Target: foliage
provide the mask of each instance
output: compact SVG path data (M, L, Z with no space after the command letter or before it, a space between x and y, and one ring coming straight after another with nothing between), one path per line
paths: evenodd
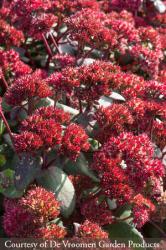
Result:
M11 237L62 238L70 236L74 239L89 237L94 239L107 238L111 239L128 237L136 243L143 243L146 236L146 228L157 231L162 238L166 236L163 226L166 220L166 188L165 165L166 139L166 46L165 42L166 22L166 1L138 0L88 0L33 0L7 0L1 2L0 13L0 170L0 186L2 214L2 223L5 235Z

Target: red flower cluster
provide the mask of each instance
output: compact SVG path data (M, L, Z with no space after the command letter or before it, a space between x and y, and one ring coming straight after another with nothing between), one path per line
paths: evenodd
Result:
M99 108L95 114L96 119L99 126L99 138L105 141L111 136L113 136L119 134L119 133L124 131L127 126L128 125L132 124L134 120L129 110L125 105L119 104L114 104L109 107L105 108ZM101 137L105 136L104 137L104 138Z
M35 115L36 115L42 116L43 119L52 119L56 121L58 123L64 124L68 124L70 120L70 114L66 112L65 112L61 109L55 107L55 108L50 106L48 107L42 107L36 110L34 114ZM22 125L25 126L25 125L26 124Z
M139 194L135 196L133 200L133 210L132 210L134 218L134 222L138 228L140 228L148 221L149 221L151 213L155 211L155 207L152 202L148 199L144 198L141 194Z
M90 145L88 141L88 137L84 130L79 126L75 124L70 124L66 129L66 130L62 139L62 146L60 150L66 155L73 160L76 160L81 151L88 151Z
M115 39L116 43L114 45L112 42L111 47L113 49L117 49L118 52L122 54L125 54L127 50L129 50L132 45L139 42L140 40L140 38L138 32L135 28L134 25L127 20L124 20L124 18L121 18L121 19L115 16L110 15L110 17L106 22L111 31L113 30L114 31Z
M17 200L13 200L13 201L6 199L4 205L5 209L5 213L3 219L3 226L5 231L8 236L13 237L35 237L35 232L39 228L46 225L49 221L54 219L58 216L60 212L60 208L59 203L56 199L53 193L49 192L44 189L39 187L35 187L30 189L25 196ZM52 228L54 229L57 228L56 226ZM57 237L58 239L58 232ZM44 235L47 236L47 234Z
M43 223L47 222L57 217L60 213L60 204L55 198L54 194L40 187L36 187L36 188L29 190L25 196L26 197L22 197L19 202L20 202L21 206L23 206L30 214L34 214L37 218L38 217L40 222Z
M52 10L54 10L56 15L58 16L60 20L64 17L72 14L79 10L86 8L94 10L98 10L99 8L99 2L98 4L97 0L73 0L75 1L67 0L58 0L54 1L52 0L46 2L46 6L41 4L43 7L41 8L46 7L47 11L48 9L48 5L50 10L50 6L52 6ZM41 0L40 3L42 2ZM48 3L49 2L49 5Z
M146 132L151 138L153 142L160 146L162 148L164 147L165 133L164 125L165 123L165 92L165 88L164 84L161 84L157 82L147 82L146 87L144 94L144 98L134 98L129 101L126 103L134 119L134 121L132 125L129 129L130 129L135 133L142 133ZM163 137L162 139L161 137L161 132Z
M72 90L74 90L75 95L81 99L81 100L85 100L90 103L95 100L97 100L103 95L108 95L112 92L111 91L109 84L111 76L112 76L113 72L119 71L119 67L112 64L108 62L96 61L95 62L89 65L82 66L73 68L72 67L68 67L64 69L63 69L61 73L55 73L50 76L47 80L48 83L53 86L56 91L58 90L60 91L64 90L66 92L71 95L73 93Z
M112 213L109 209L107 203L104 201L100 203L98 199L96 198L91 198L91 199L84 201L81 206L81 211L82 215L84 215L86 219L94 223L96 223L102 226L103 225L112 223L113 219L113 217ZM94 212L95 210L95 214Z
M98 225L87 220L79 227L78 235L79 237L84 238L101 239L106 239L108 238L108 234L99 227Z
M156 176L160 177L164 175L164 168L160 160L153 159L154 150L152 145L147 136L143 134L135 137L132 133L122 133L117 137L111 137L108 142L103 145L99 152L95 153L94 158L93 168L102 173L102 185L103 191L110 199L116 198L120 204L130 200L134 191L137 192L145 187L146 183L151 176Z
M64 123L69 120L69 115L62 111L56 108L49 107L45 107L35 111L33 115L28 117L27 119L22 122L21 133L20 135L14 135L14 139L16 148L18 152L32 152L32 153L40 148L47 149L51 147L51 148L61 143L62 135L62 130L61 123Z
M161 101L160 102L166 99L166 84L156 81L147 81L146 83L145 94L145 98L148 99L153 99L157 101Z
M35 71L34 73L23 76L14 81L14 82L10 87L7 92L5 96L7 103L9 103L11 105L18 105L22 103L22 102L35 97L42 98L44 98L52 95L52 93L49 87L45 81L42 77L42 75L40 71Z
M131 223L138 228L142 227L150 218L155 209L152 199L158 205L160 193L165 191L165 172L166 122L166 68L165 64L166 48L165 38L166 32L166 1L119 0L7 0L0 3L0 109L2 154L7 162L4 167L8 166L8 149L11 145L5 134L9 135L13 146L10 158L15 159L15 153L20 157L23 152L32 157L40 157L42 164L41 173L44 178L54 163L62 166L62 171L69 175L68 183L71 181L73 207L76 195L76 209L67 219L64 215L64 222L73 240L83 240L87 237L95 239L108 238L108 234L102 230L102 226L127 220L119 215L119 208L131 207ZM4 207L3 227L8 237L32 237L49 239L64 238L67 233L66 229L55 224L55 220L60 213L60 205L52 193L42 188L26 185L26 193L22 198L11 200L5 198ZM4 180L4 196L11 190L6 188L9 181L13 186L14 180L4 176L6 170L0 173ZM79 228L75 228L75 235L71 225L75 222L81 224ZM33 185L41 184L35 175ZM60 184L59 191L65 192ZM62 198L62 206L67 206Z
M4 74L4 76L10 77L8 76L13 76L13 75L17 77L21 75L27 74L31 73L32 69L27 65L20 60L19 55L17 52L11 49L9 50L5 50L7 51L0 50L0 67L1 67Z
M118 205L121 205L126 203L130 201L133 195L133 191L131 187L126 183L128 183L128 179L123 172L118 166L117 168L113 168L112 171L104 173L101 180L101 186L104 194L112 200L112 199L116 199Z
M124 8L134 12L137 11L140 6L142 2L142 0L113 0L111 5L109 6L113 9L122 9Z
M154 139L157 145L162 149L164 149L164 148L166 144L166 122L154 121L153 124L153 133Z
M21 208L19 207L21 206L15 205L17 206L13 206L12 209L8 210L6 210L3 219L3 227L6 234L10 237L30 237L31 233L34 229L36 225L34 216L30 214L25 210Z
M83 9L65 20L65 22L70 32L70 35L71 39L76 40L82 43L82 49L85 44L89 45L93 45L94 48L99 48L102 46L110 44L114 44L116 43L116 39L114 39L114 32L112 32L106 27L105 23L107 19L107 16L103 13L99 11L93 11L89 9Z
M24 43L24 36L22 32L16 29L12 26L11 26L2 19L0 19L0 32L1 30L0 39L0 43L2 44L6 44L8 46L19 46L23 41Z
M74 87L78 87L79 85L79 83L77 73L77 68L68 67L64 69L63 68L62 72L57 72L50 75L47 79L47 83L51 85L55 90L57 93L57 91L61 92L63 91L71 94Z
M15 148L18 153L25 152L33 152L43 146L43 143L39 135L36 134L31 132L26 131L18 135L16 133L14 136L14 142Z
M34 232L34 237L37 238L50 240L53 239L62 239L66 236L67 232L66 232L65 228L63 228L55 224L51 224L45 227L36 229Z
M74 66L76 60L75 59L75 58L71 56L66 54L67 55L64 55L58 54L54 56L52 58L53 63L55 61L56 68L60 68L60 69L70 66Z
M51 28L57 21L57 18L53 13L55 9L55 1L49 0L45 1L41 0L35 1L27 0L23 1L19 0L15 0L14 2L13 0L10 6L10 17L13 24L19 29L23 30L25 34L26 34L35 38L36 39L42 39L42 34L48 32Z
M73 123L68 126L65 130L62 137L62 124L68 123L70 119L70 115L62 110L57 108L49 107L42 107L34 112L33 115L29 116L27 119L22 122L21 131L21 135L14 134L14 141L17 152L28 152L32 153L39 149L46 149L53 148L58 145L60 146L60 153L64 153L73 160L76 160L81 151L88 151L90 145L88 141L88 137L84 130L80 126Z

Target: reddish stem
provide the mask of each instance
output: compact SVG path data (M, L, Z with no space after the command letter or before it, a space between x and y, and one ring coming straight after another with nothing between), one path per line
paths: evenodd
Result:
M120 221L124 221L129 219L133 217L130 215L124 218L120 219Z
M43 168L47 169L58 159L56 158L52 160L46 164L46 162Z
M79 105L80 113L83 113L82 104L81 100L79 98Z
M0 115L5 125L10 137L13 144L14 146L14 142L12 132L7 121L1 108L0 106Z
M28 115L32 114L34 107L34 103L32 98L29 98L28 101Z
M64 33L63 33L58 37L58 41L60 41L66 34L67 36L68 31L67 29Z
M2 81L5 89L9 88L8 87L8 84L4 76L3 75L2 73Z
M95 48L91 48L90 50L85 53L81 59L81 65L84 61L91 53Z
M50 34L51 39L59 54L60 54L60 51L58 47L57 43L54 38L53 34Z
M44 35L45 34L42 34L43 40L48 53L51 58L53 55L53 54L49 45Z

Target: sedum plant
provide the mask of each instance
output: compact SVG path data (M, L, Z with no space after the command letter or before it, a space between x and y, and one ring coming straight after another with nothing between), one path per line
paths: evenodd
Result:
M166 181L165 174L166 130L166 75L165 58L166 48L165 43L166 1L94 0L33 0L5 0L1 2L0 15L0 178L3 235L10 237L57 239L71 237L76 240L87 237L97 239L129 238L137 243L142 242L150 228L149 237L166 237L166 224L165 196Z

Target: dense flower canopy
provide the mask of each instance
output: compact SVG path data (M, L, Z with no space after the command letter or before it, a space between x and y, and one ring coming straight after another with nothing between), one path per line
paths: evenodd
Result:
M166 238L166 231L164 227L166 220L165 203L166 173L166 63L166 1L155 0L10 0L3 0L0 6L0 190L3 200L2 222L4 234L2 237L31 237L49 239L62 239L69 236L74 242L82 242L86 239L110 239L123 234L122 230L124 226L129 235L136 233L142 243L142 237L152 237L155 228L162 238ZM150 229L150 235L146 228Z

